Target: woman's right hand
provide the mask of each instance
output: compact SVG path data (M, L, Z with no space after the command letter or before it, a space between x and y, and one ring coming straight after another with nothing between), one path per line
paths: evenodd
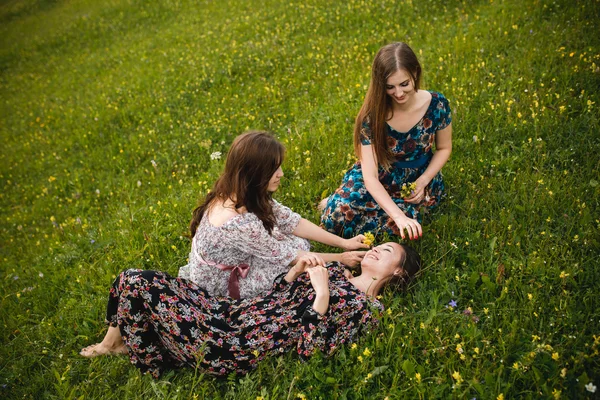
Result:
M418 238L422 237L422 228L418 221L407 217L403 215L404 216L394 218L394 222L395 222L400 232L402 239L405 239L405 229L409 239L414 240L418 239Z

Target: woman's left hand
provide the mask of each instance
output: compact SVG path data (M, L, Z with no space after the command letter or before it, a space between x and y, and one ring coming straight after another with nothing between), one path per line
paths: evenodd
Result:
M366 251L348 251L350 252L345 252L341 254L341 263L345 265L350 267L354 267L360 264L366 253Z
M418 204L428 199L426 199L425 189L428 184L428 182L424 182L420 179L418 179L414 182L416 183L416 188L411 192L411 196L404 199L406 203Z
M349 239L344 239L344 241L341 247L345 250L349 251L364 248L369 248L369 245L368 245L362 242L365 240L365 236L361 234Z
M312 285L317 295L323 295L329 293L328 283L329 279L329 275L327 270L325 267L318 265L314 266L307 268L306 272L309 276Z

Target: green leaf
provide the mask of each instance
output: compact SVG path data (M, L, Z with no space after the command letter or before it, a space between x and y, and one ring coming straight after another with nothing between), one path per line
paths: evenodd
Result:
M388 365L381 365L383 366L375 367L371 372L371 374L373 377L378 375L385 371L387 368L388 370Z
M403 371L408 375L406 376L412 377L414 374L414 368L413 363L409 360L408 359L403 362L402 367Z

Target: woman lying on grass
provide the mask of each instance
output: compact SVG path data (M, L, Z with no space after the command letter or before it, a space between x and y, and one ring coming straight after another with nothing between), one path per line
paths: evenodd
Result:
M360 235L350 239L343 239L324 230L272 199L272 195L277 189L284 174L281 167L285 150L284 146L269 133L260 131L251 131L236 137L228 153L225 169L202 204L194 210L191 223L192 247L188 264L180 269L179 276L191 280L213 295L241 298L253 297L268 290L274 278L289 269L302 255L307 254L310 248L308 240L313 240L324 244L349 250L370 247L362 242L364 236ZM351 252L343 254L325 254L321 256L326 261L340 261L355 266L361 259L365 252Z
M333 262L324 269L325 261L316 254L307 254L300 257L292 269L276 278L270 291L265 295L243 300L236 300L229 297L212 297L193 282L156 271L127 270L117 277L110 291L107 313L108 331L102 342L82 349L80 354L86 357L117 354L128 354L132 363L143 371L158 377L163 369L188 366L213 375L223 376L233 372L244 374L255 368L258 362L266 357L281 354L294 348L303 359L318 350L328 355L341 345L356 342L357 336L377 323L377 316L384 306L375 298L384 286L405 286L420 269L420 257L413 248L391 242L378 246L367 252L362 262L362 273L355 277L345 277L343 265Z

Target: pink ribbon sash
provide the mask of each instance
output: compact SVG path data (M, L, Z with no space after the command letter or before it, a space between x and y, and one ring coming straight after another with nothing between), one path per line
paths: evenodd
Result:
M216 264L214 266L223 271L231 271L230 276L228 282L228 288L229 296L235 299L240 299L239 277L245 278L248 275L250 266L246 264L242 264L234 266L228 266L220 264Z
M228 280L228 288L229 296L235 299L240 299L240 295L239 278L246 278L249 272L250 266L247 264L242 264L231 266L216 263L207 261L198 253L199 263L215 267L222 271L231 271L230 276Z

